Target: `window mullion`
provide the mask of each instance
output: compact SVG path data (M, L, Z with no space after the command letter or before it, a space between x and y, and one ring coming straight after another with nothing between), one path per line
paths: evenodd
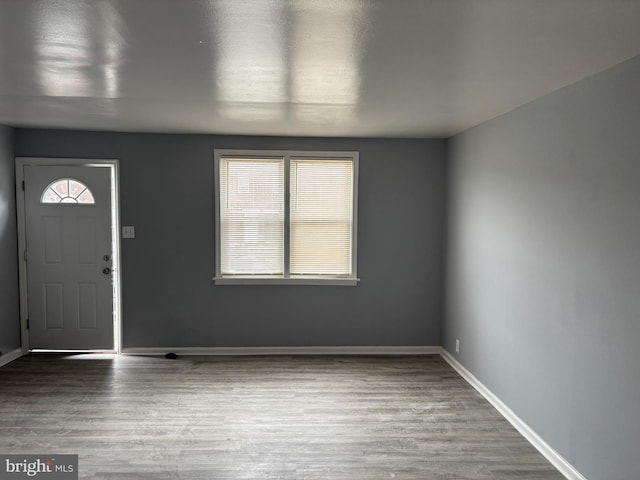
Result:
M286 155L284 159L284 173L285 177L284 200L284 210L285 214L284 231L284 278L290 278L290 155Z

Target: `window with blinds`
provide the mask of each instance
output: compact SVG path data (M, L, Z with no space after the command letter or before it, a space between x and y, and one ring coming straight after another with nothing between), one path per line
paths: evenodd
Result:
M220 164L220 222L221 274L226 275L282 275L284 271L284 159L262 159L222 158Z
M264 152L215 150L216 189L216 283L307 283L356 285L356 273L357 178L358 156L357 152Z
M348 160L302 159L290 159L290 273L300 275L326 275L351 276L351 257L353 218L353 162Z

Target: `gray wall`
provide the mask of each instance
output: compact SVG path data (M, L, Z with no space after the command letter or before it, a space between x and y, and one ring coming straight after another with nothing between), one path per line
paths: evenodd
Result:
M640 57L552 94L454 137L450 142L447 249L445 348L453 354L456 337L462 342L457 359L590 480L637 480L640 469L640 347Z
M16 220L15 183L15 167L13 151L13 129L0 125L0 353L6 354L20 347L19 293Z
M122 240L123 268L123 346L128 347L304 346L441 345L445 153L444 140L320 139L102 133L19 129L16 133L16 156L116 158L121 162L121 224L136 226L136 239ZM216 286L211 282L214 271L214 219L213 148L328 150L356 150L360 152L358 273L361 281L357 287L299 286Z

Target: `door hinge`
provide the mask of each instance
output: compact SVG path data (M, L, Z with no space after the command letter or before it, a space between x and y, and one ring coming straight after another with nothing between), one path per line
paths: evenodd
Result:
M28 317L26 320L26 328L28 331L30 327L30 323Z
M23 179L22 184L22 191L25 191L25 182Z
M26 248L23 252L23 258L26 263L27 260L27 252Z

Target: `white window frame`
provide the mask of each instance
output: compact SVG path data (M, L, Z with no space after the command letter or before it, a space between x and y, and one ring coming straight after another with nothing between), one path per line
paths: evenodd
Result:
M357 236L358 214L358 172L359 153L354 151L306 151L214 149L215 218L215 275L213 279L216 285L317 285L356 286L359 280L357 276ZM261 159L270 158L283 158L285 165L285 196L284 200L285 214L284 244L285 258L284 275L280 276L239 275L223 276L221 272L220 209L220 162L222 157L255 158ZM352 231L352 265L350 277L334 276L325 275L321 276L290 276L289 269L290 221L289 201L290 197L289 184L290 162L292 158L298 159L302 158L336 160L349 160L353 162L353 208Z

